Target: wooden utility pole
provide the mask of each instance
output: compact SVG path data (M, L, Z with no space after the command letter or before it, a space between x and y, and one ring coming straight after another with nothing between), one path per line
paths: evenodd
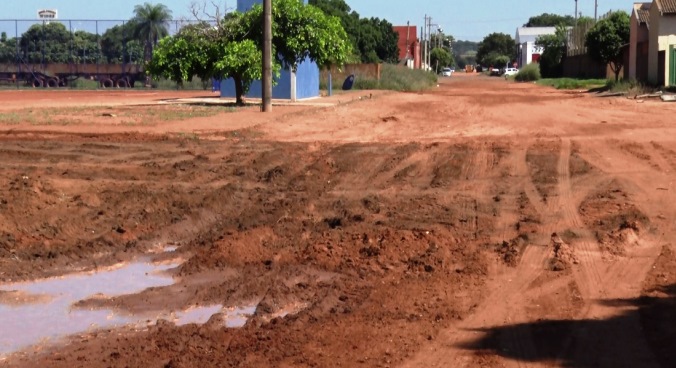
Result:
M263 0L263 7L264 14L263 21L263 62L262 73L263 71L262 80L262 112L270 112L272 109L272 103L271 99L272 91L272 7L271 0Z

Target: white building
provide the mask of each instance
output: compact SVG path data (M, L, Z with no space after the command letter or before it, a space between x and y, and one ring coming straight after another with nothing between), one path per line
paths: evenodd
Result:
M532 62L538 62L543 51L543 48L536 45L537 38L544 35L554 35L556 31L556 27L521 27L517 28L515 40L517 45L517 57L518 67L520 68Z

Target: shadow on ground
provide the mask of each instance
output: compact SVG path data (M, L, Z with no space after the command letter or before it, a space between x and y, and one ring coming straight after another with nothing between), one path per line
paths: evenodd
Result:
M477 330L483 336L474 341L463 344L460 347L484 354L494 354L510 359L528 362L555 363L562 367L676 367L676 288L676 284L650 291L646 296L635 299L602 301L602 305L618 309L618 316L604 320L586 319L578 320L543 320L531 323L509 325Z

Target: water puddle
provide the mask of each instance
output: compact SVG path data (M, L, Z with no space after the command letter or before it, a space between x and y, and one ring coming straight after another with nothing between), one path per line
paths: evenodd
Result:
M117 327L130 324L145 324L148 319L153 320L160 318L172 320L178 325L193 323L205 323L214 313L224 313L226 327L242 327L255 310L255 306L236 309L225 309L222 305L192 308L186 311L172 312L163 312L158 316L119 314L110 310L93 310L73 308L73 304L81 300L101 296L108 297L138 293L149 287L159 287L172 285L175 281L165 271L177 267L178 263L157 264L146 262L137 262L94 273L79 274L28 282L0 284L0 324L2 332L0 336L0 360L9 353L16 352L36 344L53 343L64 337L97 329Z

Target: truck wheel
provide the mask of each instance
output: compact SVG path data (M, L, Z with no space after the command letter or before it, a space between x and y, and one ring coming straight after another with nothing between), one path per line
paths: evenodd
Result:
M43 86L43 80L39 78L37 78L33 80L32 85L35 88L39 88Z
M126 79L121 79L116 82L116 86L119 88L128 88L128 83Z
M110 79L105 79L101 82L101 86L104 88L112 88L114 85L113 81Z
M54 88L58 87L59 82L58 81L58 80L53 78L48 80L47 81L47 87Z

